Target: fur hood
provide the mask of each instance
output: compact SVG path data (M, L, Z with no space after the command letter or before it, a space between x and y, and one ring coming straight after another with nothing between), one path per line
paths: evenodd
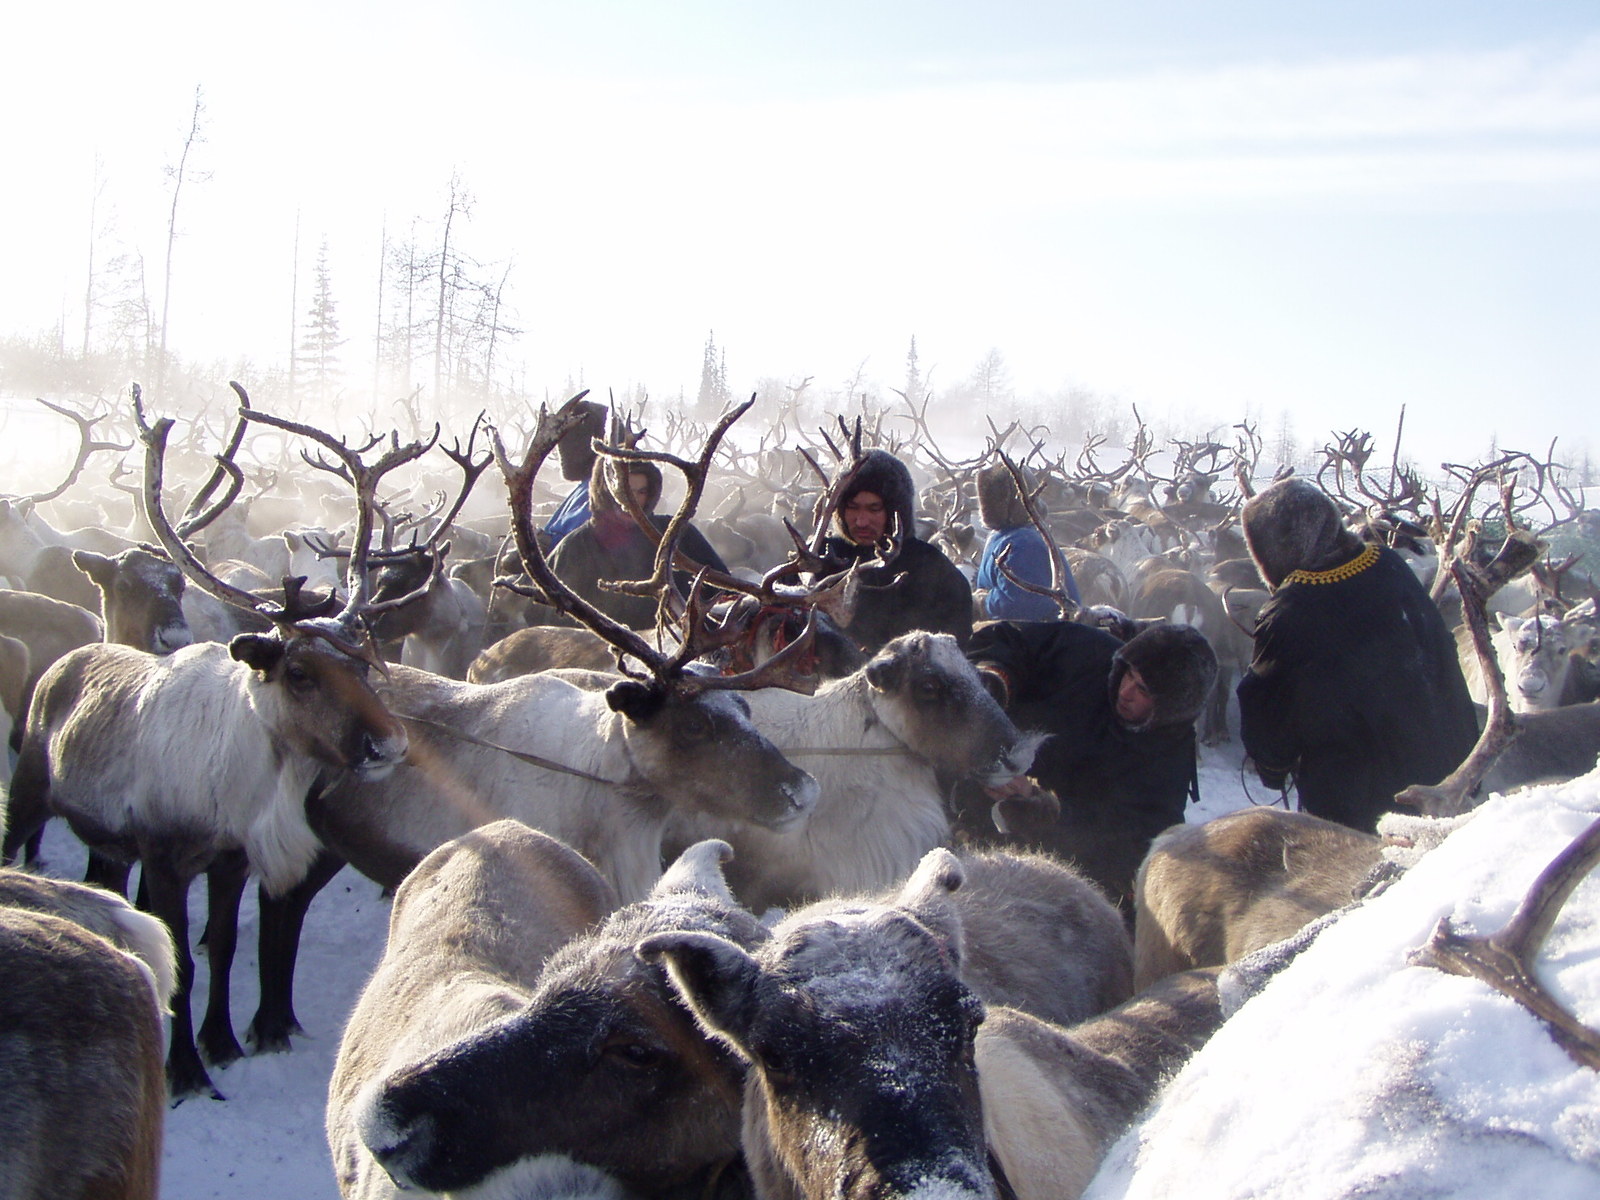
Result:
M1138 669L1156 704L1152 715L1139 731L1193 722L1199 714L1210 696L1218 674L1218 662L1212 647L1202 633L1193 627L1163 623L1149 627L1122 646L1114 656L1109 688L1113 703L1123 676L1129 668Z
M556 443L556 450L563 478L572 482L588 478L596 456L591 444L592 438L604 438L607 433L607 408L595 401L580 401L577 407L585 415L582 423L562 436Z
M976 476L977 501L981 520L989 530L1002 531L1031 523L1026 507L1009 470L1004 463L996 462L980 468ZM1025 485L1032 489L1035 485L1035 480L1027 468L1020 468ZM1034 501L1041 518L1048 516L1041 498Z
M1294 570L1320 571L1339 566L1360 552L1363 544L1355 534L1346 529L1336 505L1323 491L1308 481L1290 477L1267 488L1247 502L1242 513L1242 526L1247 546L1263 580L1274 590Z
M909 469L901 461L884 451L875 449L864 455L854 478L841 494L831 520L834 535L850 540L841 512L858 492L873 492L882 498L887 508L894 516L898 535L904 538L916 537L917 531L915 523L915 489Z
M597 456L592 466L589 479L589 499L591 516L595 517L612 512L627 512L613 495L607 479L608 461L604 456ZM627 467L627 474L644 474L650 481L648 499L645 509L647 514L653 513L662 493L663 483L661 471L653 462L629 462L621 465Z

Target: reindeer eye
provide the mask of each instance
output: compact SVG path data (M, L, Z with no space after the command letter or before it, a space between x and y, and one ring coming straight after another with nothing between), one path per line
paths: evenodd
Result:
M308 690L314 686L314 677L299 664L291 663L285 669L284 677L287 684L297 690Z
M606 1046L605 1053L631 1068L642 1069L654 1066L660 1062L663 1056L658 1050L653 1047L637 1042L618 1042Z

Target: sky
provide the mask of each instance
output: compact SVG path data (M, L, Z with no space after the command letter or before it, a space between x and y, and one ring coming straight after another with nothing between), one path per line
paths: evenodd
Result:
M473 201L456 243L500 278L521 335L504 360L519 387L556 398L572 383L663 397L696 393L707 337L720 349L736 396L771 378L844 393L856 377L883 394L902 383L912 337L936 395L997 349L1022 401L1086 390L1199 433L1248 417L1320 444L1333 430L1372 429L1387 452L1403 404L1406 454L1424 463L1479 456L1491 445L1586 447L1600 371L1600 12L1592 3L1087 3L726 3L283 3L264 10L178 2L143 8L69 1L8 14L0 188L0 334L65 329L69 346L81 341L88 252L139 251L159 305L172 181L199 89L205 111L177 204L169 340L188 359L283 363L309 302L312 265L325 238L351 390L369 375L382 239L436 239L454 177Z
M1494 799L1384 896L1346 919L1228 1022L1171 1086L1169 1102L1113 1149L1090 1197L1253 1195L1338 1196L1377 1167L1406 1179L1431 1176L1432 1189L1384 1193L1518 1200L1531 1195L1591 1197L1600 1163L1592 1114L1600 1107L1600 1077L1570 1064L1531 1017L1480 984L1404 965L1404 956L1444 914L1484 932L1500 927L1544 865L1600 811L1600 771L1567 784L1537 788L1515 801ZM230 1200L241 1195L339 1200L322 1127L326 1094L344 1022L383 950L389 906L376 885L346 868L316 899L307 918L296 981L296 1009L306 1030L288 1054L248 1058L212 1073L226 1102L191 1100L168 1112L163 1161L163 1200ZM1600 1020L1600 877L1590 877L1564 911L1538 969L1546 983L1592 1027ZM1199 803L1190 807L1189 822L1206 820L1268 797L1242 787L1238 746L1202 747ZM243 1031L255 1006L256 889L245 894L233 987L234 1028ZM60 822L50 823L44 849L51 872L80 878L84 852ZM1402 1087L1390 1068L1420 1063L1433 1092ZM1174 1154L1147 1162L1148 1175L1130 1183L1132 1169L1152 1136ZM203 886L190 894L192 929L204 925ZM206 960L196 955L196 997L206 992ZM1410 1104L1419 1098L1434 1105L1419 1122ZM1483 1137L1483 1124L1523 1136ZM1263 1136L1263 1113L1271 1113L1272 1136ZM1464 1125L1466 1145L1450 1143Z

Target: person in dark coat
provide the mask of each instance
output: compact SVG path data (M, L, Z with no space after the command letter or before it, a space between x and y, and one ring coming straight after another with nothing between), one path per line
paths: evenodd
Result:
M862 571L860 596L847 632L870 655L897 636L916 629L953 634L964 646L973 631L973 596L967 578L938 548L914 536L915 489L908 469L902 462L880 449L867 452L849 485L843 491L831 519L836 534L827 539L826 552L841 565L874 558L879 540L893 533L901 542L899 554L890 565Z
M647 580L653 575L656 547L612 492L607 459L596 457L589 478L590 517L558 544L549 557L549 565L565 584L605 614L634 629L647 629L656 625L657 601L600 588L600 580ZM671 517L653 512L662 492L662 473L653 462L625 462L629 485L640 507L658 529L664 530ZM690 524L685 527L679 545L680 551L698 564L726 574L727 567L699 530ZM687 589L692 581L680 571L674 574L681 588ZM548 610L544 610L552 623L571 623Z
M1367 545L1345 527L1332 500L1308 481L1291 478L1269 487L1246 503L1241 520L1249 551L1272 595L1259 614L1252 664L1238 686L1242 742L1264 783L1281 788L1293 776L1301 810L1369 833L1406 785L1438 783L1466 757L1478 738L1476 715L1460 669L1455 643L1434 603L1403 559L1390 548Z
M1004 463L992 463L979 469L976 480L979 514L983 524L991 530L983 550L976 576L976 586L983 595L983 607L989 618L1046 621L1057 619L1061 614L1055 600L1023 588L1014 579L1048 589L1052 584L1050 550L1044 538L1034 525L1011 472ZM1062 559L1059 565L1065 591L1074 603L1082 603L1069 565ZM1036 510L1045 515L1041 501L1035 501ZM1003 554L1005 571L1001 569Z
M583 524L590 516L589 480L597 455L592 445L593 438L605 437L607 413L606 407L594 401L579 401L577 406L584 415L583 422L557 440L556 449L562 477L576 485L543 526L548 541L546 551L552 550L563 538Z
M1060 799L1059 820L1043 820L1026 809L1011 813L1010 837L1070 859L1131 917L1134 876L1156 834L1183 821L1187 802L1197 794L1195 721L1214 685L1219 665L1212 647L1196 628L1164 623L1145 628L1126 643L1101 628L1070 622L996 622L977 628L967 653L1013 720L1021 729L1051 734L1036 754L1029 776ZM976 832L990 815L986 803L963 822ZM1012 789L989 790L982 800L1004 802Z

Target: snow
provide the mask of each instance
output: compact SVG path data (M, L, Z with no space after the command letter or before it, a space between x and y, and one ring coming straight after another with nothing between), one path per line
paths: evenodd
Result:
M1486 932L1502 923L1537 872L1600 810L1599 771L1577 782L1494 803L1377 900L1329 929L1299 961L1248 1002L1174 1084L1172 1095L1196 1101L1160 1109L1152 1125L1119 1144L1091 1195L1341 1195L1355 1181L1407 1180L1385 1195L1600 1195L1600 1076L1574 1068L1533 1019L1478 984L1403 965L1404 950L1421 942L1442 914ZM227 1101L189 1100L168 1113L162 1194L165 1200L279 1196L307 1200L338 1198L322 1128L326 1092L344 1020L383 950L389 907L376 885L346 869L319 896L308 915L296 983L296 1009L306 1030L288 1054L249 1058L212 1073ZM1541 960L1543 976L1592 1025L1600 1019L1600 880L1581 886ZM1197 822L1272 796L1253 781L1244 786L1237 744L1204 751L1200 801L1189 814ZM243 913L233 984L233 1017L241 1038L255 1007L256 908L252 888ZM1156 1132L1177 1148L1170 1174L1128 1189L1128 1168L1149 1149L1140 1141ZM81 850L59 821L50 824L44 850L51 870L70 877L81 870ZM1316 1164L1276 1187L1264 1179L1314 1147ZM1274 1027L1318 1030L1293 1048L1263 1041ZM191 893L193 928L203 927L203 885ZM206 993L206 964L197 956L196 997ZM1537 1173L1538 1189L1513 1175L1524 1164ZM1310 1094L1299 1083L1320 1076L1322 1086ZM1349 980L1343 989L1326 985L1329 975ZM1227 1095L1228 1080L1249 1081Z

